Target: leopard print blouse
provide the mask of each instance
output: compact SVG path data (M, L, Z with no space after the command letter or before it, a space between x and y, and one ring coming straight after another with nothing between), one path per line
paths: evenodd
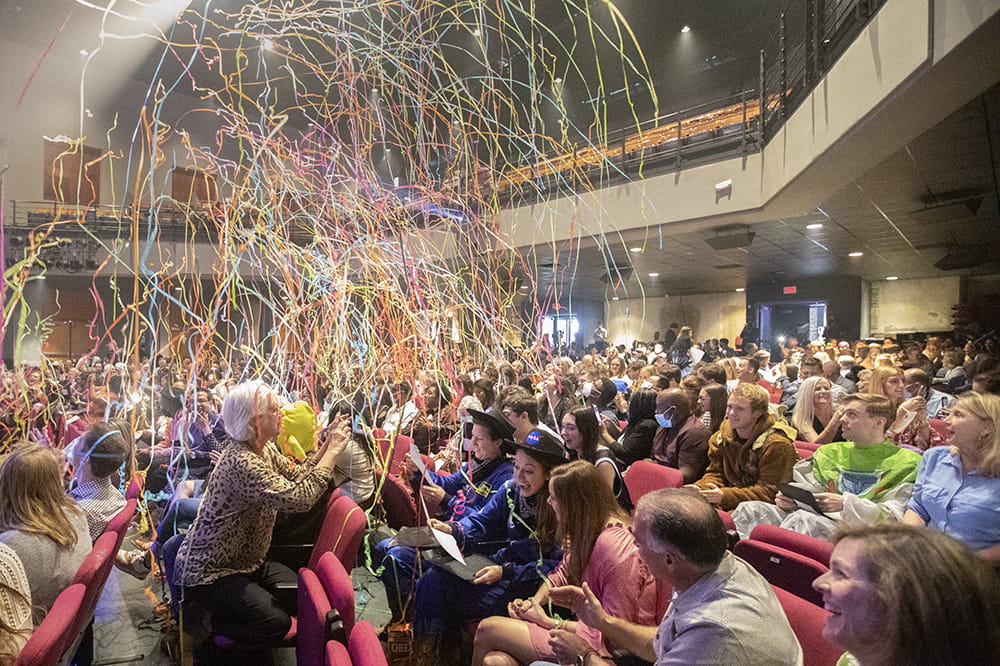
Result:
M332 476L332 470L317 467L311 462L296 466L289 463L273 443L267 444L260 456L244 443L233 441L226 446L210 477L198 514L177 554L173 582L183 586L206 585L228 575L255 571L265 560L277 511L300 512L308 510L326 489Z

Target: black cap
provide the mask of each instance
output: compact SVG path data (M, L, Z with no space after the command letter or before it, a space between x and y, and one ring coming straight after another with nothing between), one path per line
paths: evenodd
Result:
M547 431L539 429L534 429L527 434L524 442L514 442L513 447L508 447L511 453L521 448L534 458L551 463L555 466L569 461L569 457L565 447L559 439Z
M490 429L494 435L499 435L501 439L509 441L513 440L515 430L513 426L500 411L495 408L491 407L483 411L475 410L470 408L465 411L472 417L474 423L481 425Z

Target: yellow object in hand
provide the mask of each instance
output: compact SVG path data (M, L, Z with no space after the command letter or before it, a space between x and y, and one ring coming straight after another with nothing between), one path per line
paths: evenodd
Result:
M283 414L278 439L279 447L284 454L301 461L305 459L307 454L315 449L315 413L311 405L302 401L297 401L282 408Z

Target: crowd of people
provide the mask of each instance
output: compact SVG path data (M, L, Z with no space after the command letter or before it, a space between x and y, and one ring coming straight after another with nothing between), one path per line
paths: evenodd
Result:
M89 355L75 363L54 363L5 373L0 507L0 659L11 661L113 516L125 506L123 486L137 469L145 478L145 500L156 528L137 548L118 553L117 566L140 579L164 561L175 602L209 615L213 630L247 646L279 645L293 628L294 600L279 591L295 581L294 567L272 548L316 537L329 495L338 490L367 511L377 502L377 472L399 475L436 528L482 565L466 579L431 561L434 553L387 538L372 547L395 623L412 623L416 656L440 664L459 653L466 622L481 619L469 657L475 664L610 663L624 652L655 663L800 664L803 654L769 584L732 553L719 513L728 512L743 538L762 522L837 542L831 572L815 582L832 614L826 634L858 663L996 663L1000 656L1000 598L996 568L1000 560L1000 357L995 339L958 343L941 335L917 341L782 343L771 351L718 339L697 343L690 327L673 327L664 340L627 347L599 344L574 358L532 350L459 368L461 374L386 369L370 381L322 377L301 360L283 376L237 358L177 363L163 356L141 363ZM634 503L624 480L629 466L647 460L679 470L685 487L654 492ZM422 459L409 456L394 470L376 440L400 435L411 438ZM948 593L975 606L975 613L948 615ZM938 648L916 632L940 634L937 622L954 628ZM981 632L978 653L962 646L975 627ZM885 591L886 585L927 590L909 597ZM895 549L931 553L911 564Z

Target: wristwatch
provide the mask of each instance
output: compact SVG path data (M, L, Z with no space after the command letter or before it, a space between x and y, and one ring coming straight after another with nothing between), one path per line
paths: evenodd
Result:
M587 660L591 655L598 654L597 650L593 648L590 648L577 655L575 662L575 666L586 666Z

